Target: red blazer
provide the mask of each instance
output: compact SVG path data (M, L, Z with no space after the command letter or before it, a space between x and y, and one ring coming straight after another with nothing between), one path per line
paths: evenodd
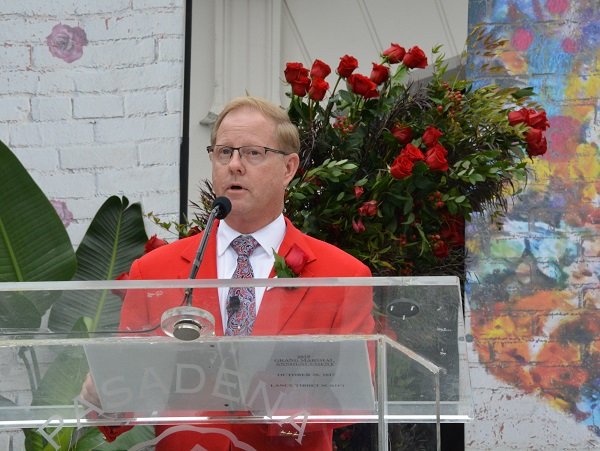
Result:
M344 334L372 334L374 323L371 314L373 302L370 287L320 288L299 287L294 289L275 288L265 291L251 335ZM301 233L286 217L286 234L278 252L283 257L295 243L310 257L299 276L303 278L318 277L371 277L369 268L353 257L334 246ZM308 425L301 446L278 425L237 425L218 426L223 430L231 431L237 438L259 451L268 450L332 450L332 425ZM152 280L169 279L187 279L201 239L201 234L156 249L133 263L130 273L130 279ZM153 296L146 298L138 296L127 296L122 307L120 330L146 330L159 324L163 311L180 305L183 298L181 293L175 296ZM225 436L218 433L201 435L193 432L180 432L170 435L157 443L156 450L191 450L197 443L211 450L222 450L236 449ZM216 288L204 289L195 288L193 294L193 305L209 311L215 318L215 332L217 336L223 336L222 319ZM207 244L205 255L198 272L197 279L217 279L216 252L216 224ZM101 428L109 440L126 430L122 427ZM168 434L168 426L155 426L156 435ZM276 276L272 269L270 277Z

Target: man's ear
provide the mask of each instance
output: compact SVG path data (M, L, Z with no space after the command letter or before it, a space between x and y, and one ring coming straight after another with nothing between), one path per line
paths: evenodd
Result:
M293 153L285 156L286 161L285 180L286 187L292 180L296 174L299 166L299 156L297 153Z

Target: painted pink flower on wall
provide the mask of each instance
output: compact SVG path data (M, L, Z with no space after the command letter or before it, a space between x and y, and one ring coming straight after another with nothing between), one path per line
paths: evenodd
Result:
M67 207L66 203L62 201L54 200L53 199L49 201L53 206L62 221L65 228L69 226L73 219L73 215L71 211Z
M71 27L67 25L58 24L53 27L51 34L46 39L49 50L52 55L63 60L68 63L72 63L82 57L83 51L82 47L88 44L85 31L79 27Z

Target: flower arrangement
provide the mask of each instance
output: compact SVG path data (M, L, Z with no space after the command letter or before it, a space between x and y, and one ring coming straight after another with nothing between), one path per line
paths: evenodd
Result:
M305 233L335 244L366 263L376 276L444 274L462 275L464 259L464 224L474 213L487 211L498 226L511 197L518 196L527 180L529 161L546 152L545 131L549 125L545 113L531 101L533 90L489 85L475 89L471 81L446 75L447 67L439 48L433 49L435 71L428 82L411 81L411 71L426 68L428 60L423 51L416 46L406 50L398 44L391 44L372 65L370 76L357 73L358 61L350 55L341 56L336 72L337 78L332 89L326 80L332 73L331 66L316 59L310 69L297 62L287 63L283 76L290 87L288 113L302 134L300 174L290 184L285 203L286 215Z

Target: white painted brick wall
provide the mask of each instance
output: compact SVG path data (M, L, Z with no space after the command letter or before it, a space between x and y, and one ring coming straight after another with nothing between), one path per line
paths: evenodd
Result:
M124 113L123 98L122 96L114 95L86 95L73 98L73 116L78 119L95 118L106 118L123 117Z
M137 92L126 95L124 99L125 107L125 113L128 115L143 115L151 113L166 113L166 93L162 91L155 93Z
M30 122L18 123L12 126L10 130L10 138L9 147L17 147L53 145L71 145L73 144L92 143L94 138L94 125L90 122L80 122L69 121L67 122Z
M166 95L167 103L167 108L169 112L182 112L182 104L183 100L182 95L182 91L175 89L168 90Z
M166 139L164 140L154 140L142 143L138 145L140 162L143 165L169 165L175 162L174 156L177 156L177 162L178 160L178 152L180 145L180 139Z
M20 97L4 96L0 98L0 121L17 121L26 119L26 117L30 110L30 106L29 99L25 97Z
M34 147L28 148L17 148L12 150L23 165L31 171L35 171L42 172L46 171L53 172L58 170L59 166L59 160L58 149L51 147L42 147L38 148Z
M184 47L181 42L181 38L167 38L159 40L158 45L158 59L161 61L182 61L184 57L184 52L183 54Z
M88 148L81 146L70 147L61 149L61 168L68 170L84 170L92 167L94 172L101 172L105 169L116 168L130 168L138 165L138 157L135 143L127 143L120 145L111 145L95 146ZM85 160L81 157L85 154Z
M9 46L5 45L0 47L0 67L3 70L24 70L29 66L31 58L30 55L31 51L31 47L27 45L13 45Z
M143 203L151 203L154 213L164 218L179 215L179 151L181 128L184 40L184 0L57 0L52 2L0 0L0 137L15 153L48 197L65 202L74 217L67 229L74 245L78 245L98 208L111 195L126 195L131 202L141 202L144 212L151 211ZM82 27L88 40L80 59L69 63L53 56L48 49L46 38L57 24ZM149 223L148 233L163 233Z
M101 119L97 120L94 127L95 131L95 138L96 142L107 143L112 143L136 141L141 141L154 138L168 138L174 136L173 129L179 132L180 122L180 114L173 114L162 116L134 117L112 119Z
M0 122L0 140L1 140L5 143L9 142L8 141L9 135L9 126Z
M39 16L66 17L76 15L107 13L118 11L124 11L130 8L130 0L104 0L100 2L96 0L60 0L49 2L41 2L38 0L0 0L0 10L5 14L13 14L29 16ZM177 4L172 7L180 6L182 2L176 2Z
M39 75L26 71L12 71L0 67L0 95L9 94L13 95L25 93L35 93Z
M171 190L172 186L172 180L178 177L179 167L176 163L170 166L154 166L145 168L141 167L128 170L114 170L100 174L98 174L98 192L104 194L108 197L113 194L122 193L128 195L123 190L124 181L126 181L132 195L127 197L133 200L138 198L145 193L160 192L167 192ZM133 195L137 196L134 199Z
M31 115L34 122L53 122L72 118L72 104L71 97L60 97L34 97L31 101Z

